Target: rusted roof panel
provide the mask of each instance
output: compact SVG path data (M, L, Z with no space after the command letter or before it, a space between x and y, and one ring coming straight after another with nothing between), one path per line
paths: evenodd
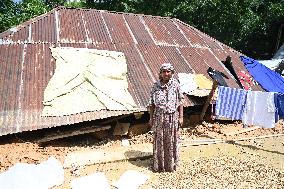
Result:
M112 42L117 43L127 43L131 44L134 43L134 39L129 30L126 22L124 19L124 18L123 14L116 14L105 12L102 13L102 14L112 39Z
M190 66L190 62L187 62L185 58L182 56L181 55L178 48L174 46L162 46L160 47L167 60L172 63L175 69L176 73L194 73L193 69Z
M56 34L57 30L56 23L55 15L55 11L51 12L49 13L51 14L47 14L41 17L35 22L31 22L29 26L31 30L31 33L28 38L28 42L36 42L40 43L44 42L53 43L57 42L57 38Z
M140 52L144 59L145 63L149 69L153 74L154 79L157 80L158 80L158 78L159 68L161 64L168 61L162 51L159 47L160 46L152 45L137 45L138 48Z
M54 73L55 67L55 60L52 58L51 53L49 48L52 44L28 44L25 49L25 52L23 68L23 94L22 92L23 97L22 106L24 110L43 110L43 105L42 103L43 99L43 92Z
M188 46L189 44L186 39L182 34L174 23L168 18L156 17L158 18L153 19L153 17L146 16L142 18L149 29L149 32L152 36L154 40L157 45L167 45L165 46L171 45L175 45Z
M184 34L193 46L200 47L206 47L213 48L222 49L222 47L221 43L214 39L215 38L210 37L196 29L191 26L181 22L182 21L175 20L176 25L181 29Z
M124 44L119 44L121 45L117 45L117 51L123 52L127 58L128 66L128 77L130 85L130 92L132 92L132 96L136 98L138 102L142 107L146 107L148 102L149 94L153 81L152 77L152 73L147 70L146 66L147 66L145 62L141 59L141 56L139 50L136 46Z
M115 44L109 43L102 43L98 44L88 44L87 47L88 48L102 50L117 51Z
M111 42L111 39L109 33L108 33L106 25L101 12L96 10L86 10L83 15L86 26L86 31L91 42L96 43L107 43Z
M183 47L178 49L180 50L182 56L186 59L186 61L190 63L191 67L195 72L195 73L199 73L202 74L207 73L207 70L209 66L204 62L202 56L199 52L200 50L196 48L192 47ZM209 75L207 74L204 75L209 79L211 79Z
M66 47L81 48L87 48L87 43L59 43L61 44L57 44L56 47Z
M18 111L20 107L20 97L19 93L21 92L21 77L22 58L24 47L24 45L16 45L10 45L0 46L0 50L1 54L5 54L5 60L1 63L5 69L3 74L0 75L1 87L1 102L0 110L1 114L5 115L5 118L2 118L3 122L5 121L11 124L17 125L16 123L17 119L12 119L18 117ZM0 122L0 124L3 128L9 132L12 128L7 127Z
M29 41L28 40L29 31L29 27L27 24L26 26L16 27L10 29L10 31L4 33L4 35L0 37L2 43L8 44L13 42L17 43L21 43Z
M0 52L4 54L5 54L5 59L2 63L6 69L6 70L2 71L5 73L0 75L1 80L2 84L1 89L1 100L2 106L0 106L0 111L10 111L17 110L19 106L19 96L18 94L20 90L21 78L22 57L24 48L24 45L21 45L18 44L14 45L10 45L0 46L1 51Z
M60 42L65 43L73 43L86 42L87 40L86 31L84 26L84 22L82 18L83 11L79 9L74 9L71 11L67 9L60 9L60 11L58 11L59 23L58 21L59 33L59 38Z
M123 52L126 56L128 67L128 73L129 91L139 107L138 111L145 111L148 102L149 94L153 82L157 80L160 65L165 62L172 62L177 73L201 73L210 79L207 73L208 66L223 72L227 75L228 71L221 62L227 55L231 56L237 71L245 69L239 58L240 53L176 19L131 14L115 13L105 11L59 8L24 23L12 29L0 34L0 135L70 124L133 113L132 111L110 111L106 110L80 113L68 116L54 117L41 117L43 106L42 102L44 90L55 71L55 61L52 57L49 47L64 47L87 48ZM190 97L186 99L185 107L204 103L204 99ZM236 87L235 81L231 78L226 80L229 86Z
M149 34L147 30L147 27L144 26L146 26L143 19L143 16L140 15L126 14L125 13L124 17L131 30L133 35L137 42L137 43L142 44L154 44L154 42Z
M69 125L81 122L101 119L113 117L121 115L131 114L134 111L116 111L102 110L98 112L86 112L72 115L68 116L54 117L42 117L40 111L33 111L30 110L26 111L18 111L0 112L0 120L1 124L0 131L0 136L15 133L26 131L30 131L39 129L55 127L61 125ZM146 109L142 110L145 111Z

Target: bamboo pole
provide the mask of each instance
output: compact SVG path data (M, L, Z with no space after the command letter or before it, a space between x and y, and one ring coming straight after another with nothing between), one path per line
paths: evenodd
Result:
M182 147L194 146L203 145L213 144L222 143L230 143L238 141L242 141L249 140L265 138L273 137L284 136L284 133L280 134L266 135L254 137L248 137L235 139L229 140L215 139L211 139L210 141L210 139L206 141L207 140L201 141L203 140L193 140L189 142L191 143L182 143L181 146Z

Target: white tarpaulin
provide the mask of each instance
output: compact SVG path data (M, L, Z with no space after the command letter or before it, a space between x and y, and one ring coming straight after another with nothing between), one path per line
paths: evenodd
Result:
M63 167L59 161L53 157L51 157L47 160L37 165L33 164L22 163L18 163L8 169L7 171L0 174L0 188L7 189L46 189L63 184L64 180L64 171Z
M95 189L93 188L102 189L110 189L110 184L109 186L108 180L103 172L98 172L82 177L77 178L71 181L71 188L74 189Z
M65 48L51 48L52 55L56 60L56 69L44 92L44 107L42 115L45 116L58 116L67 115L90 111L98 111L103 109L114 110L136 110L136 105L132 97L128 91L127 72L127 68L126 59L123 53L119 52L93 49L63 47Z
M149 178L149 176L137 171L133 170L127 170L127 171L123 173L123 174L119 179L118 181L113 184L116 188L121 189L137 189L146 182Z

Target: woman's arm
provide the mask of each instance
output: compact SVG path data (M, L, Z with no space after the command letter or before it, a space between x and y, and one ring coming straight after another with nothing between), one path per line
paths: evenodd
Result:
M179 125L182 126L183 124L183 104L180 104L179 109Z
M150 105L149 107L148 105L148 109L150 117L149 122L149 126L152 127L153 125L153 121L154 109L154 105Z

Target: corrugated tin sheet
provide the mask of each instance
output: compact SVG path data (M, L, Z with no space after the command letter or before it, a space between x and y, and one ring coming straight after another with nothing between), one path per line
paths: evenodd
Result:
M53 43L57 42L57 36L56 34L57 30L55 30L56 26L55 12L51 12L51 13L42 17L35 22L28 25L31 30L31 34L29 35L28 40L29 42L42 43L42 42L49 43Z
M128 26L124 19L123 14L116 14L105 12L102 15L103 18L107 27L113 43L118 44L122 43L122 44L126 43L128 44L132 44L134 43L134 39L131 34L131 30L129 30Z
M86 11L84 15L83 13L85 23L86 31L88 35L89 40L93 43L109 43L111 40L110 36L108 32L107 27L104 20L103 21L102 13L96 10L88 10L90 11Z
M130 14L125 14L124 17L128 25L131 29L133 35L137 43L142 44L153 44L154 42L150 35L149 34L147 28L144 23L143 16L139 15Z
M68 9L63 9L59 11L58 12L58 17L59 41L63 43L75 43L86 42L87 40L86 31L84 25L84 21L82 15L83 13L84 15L84 11L80 10L74 9L71 11Z
M160 65L165 62L173 62L176 72L193 73L201 73L209 77L206 72L209 66L213 68L228 74L227 70L220 62L229 54L238 70L243 70L244 66L238 58L240 53L223 44L192 27L176 19L142 15L115 13L86 9L68 9L60 7L33 19L5 32L0 35L0 131L0 135L70 124L133 113L132 111L109 111L105 110L81 113L74 115L58 117L41 117L43 93L55 69L55 60L51 57L50 47L65 47L88 48L124 52L127 58L128 70L129 91L140 108L138 111L145 111L148 102L149 94L152 84L157 79ZM191 106L203 103L204 99L194 98L187 98L185 106ZM233 79L229 78L227 82L232 88L237 86Z

